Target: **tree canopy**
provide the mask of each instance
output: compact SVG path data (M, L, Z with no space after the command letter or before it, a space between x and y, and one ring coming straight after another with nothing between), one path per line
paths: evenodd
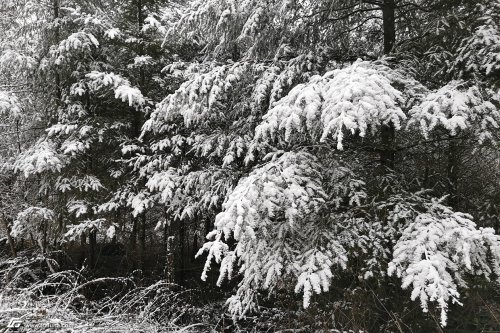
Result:
M139 268L155 277L157 266L175 275L176 282L190 284L192 271L226 289L230 294L226 306L236 321L259 311L267 300L297 294L296 308L324 308L322 295L351 312L368 298L355 300L354 294L373 295L385 310L385 318L367 319L359 328L384 331L400 324L391 314L417 301L424 313L437 311L439 326L453 325L454 303L468 307L466 296L480 285L497 292L500 275L500 149L500 4L492 0L426 0L269 0L189 0L177 1L155 0L52 0L48 1L10 0L0 3L0 134L0 192L6 198L0 206L12 257L31 242L46 256L52 251L83 251L85 261L78 263L97 270L103 244L124 244L133 263L124 268L128 273ZM428 315L420 328L435 324ZM162 259L153 264L151 255Z

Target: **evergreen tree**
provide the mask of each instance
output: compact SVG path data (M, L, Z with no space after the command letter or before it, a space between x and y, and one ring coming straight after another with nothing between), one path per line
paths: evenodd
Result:
M150 261L157 260L170 278L177 269L176 282L186 283L188 266L195 253L206 261L201 278L206 280L219 264L217 285L234 278L238 284L227 304L235 319L257 311L265 293L270 297L293 293L299 294L303 308L318 306L319 293L345 302L356 293L380 294L387 313L418 299L423 312L439 310L441 327L449 323L450 304L466 303L464 289L473 287L477 279L499 280L500 264L498 161L500 111L499 69L500 61L499 4L482 0L391 0L307 1L293 0L249 1L199 0L171 2L158 0L100 1L51 0L47 2L11 0L0 3L0 122L2 142L0 149L0 193L6 196L0 212L12 256L16 256L21 238L31 239L45 256L52 250L76 247L88 256L86 263L93 269L99 266L96 250L104 243L126 243L131 264L126 269L154 270ZM409 291L402 300L394 296L394 283ZM393 329L383 315L371 327Z

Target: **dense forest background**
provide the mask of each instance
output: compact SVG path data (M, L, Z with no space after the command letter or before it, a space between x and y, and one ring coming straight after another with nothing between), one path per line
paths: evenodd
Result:
M324 331L331 329L376 332L482 332L500 330L500 108L500 2L483 0L129 0L1 0L0 7L0 283L2 296L18 306L27 299L44 302L47 316L62 308L104 319L109 324L114 316L134 313L144 321L126 323L122 331L133 331L134 324L152 332L183 327L188 331Z

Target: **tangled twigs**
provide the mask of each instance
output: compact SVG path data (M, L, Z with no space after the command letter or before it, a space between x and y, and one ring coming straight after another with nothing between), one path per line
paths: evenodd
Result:
M184 289L177 285L161 280L147 286L142 286L133 275L126 277L110 277L88 278L83 271L69 270L55 272L53 267L58 267L55 261L45 256L35 256L30 258L24 257L0 261L0 275L3 279L0 292L0 312L7 313L13 317L21 317L32 322L67 327L71 326L74 332L96 332L105 328L111 328L116 332L166 332L206 330L208 324L200 323L193 325L192 321L181 329L182 318L197 318L197 308L190 303L193 296L193 290Z

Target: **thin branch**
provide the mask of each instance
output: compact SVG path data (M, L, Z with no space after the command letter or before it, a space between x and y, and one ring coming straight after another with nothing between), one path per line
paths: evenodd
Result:
M376 11L380 11L380 9L378 8L361 8L359 9L354 11L344 15L344 16L333 18L327 18L326 21L335 21L344 20L356 14L366 12Z

